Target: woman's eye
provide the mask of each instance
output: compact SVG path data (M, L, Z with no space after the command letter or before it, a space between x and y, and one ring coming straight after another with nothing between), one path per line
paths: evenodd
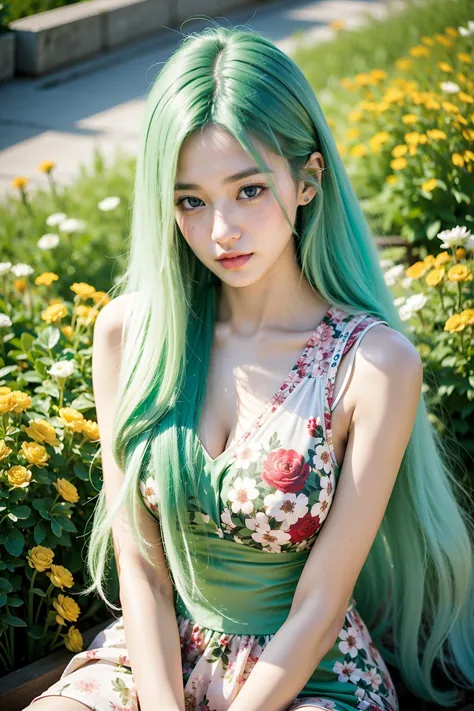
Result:
M191 212L200 206L198 205L192 205L191 201L195 200L202 203L203 201L196 197L190 196L184 196L177 200L176 205L182 212ZM263 193L268 188L264 185L258 184L251 184L253 185L248 185L241 188L240 193L244 191L248 191L261 190L257 194L249 195L243 200L247 202L257 200ZM187 201L190 203L190 207L184 207L184 202Z

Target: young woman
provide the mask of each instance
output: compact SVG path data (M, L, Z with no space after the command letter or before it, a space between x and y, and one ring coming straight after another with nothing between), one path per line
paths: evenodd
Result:
M158 711L278 711L300 709L396 711L399 703L385 662L397 666L405 682L421 697L450 706L457 702L457 688L474 684L472 551L467 518L456 499L457 488L423 402L421 361L399 318L383 276L376 248L314 92L292 60L266 39L253 32L216 27L186 38L162 69L149 95L137 168L130 257L119 295L99 314L94 335L93 381L100 429L104 484L96 509L88 559L94 589L107 601L102 582L114 553L119 573L121 609L123 614L70 662L60 680L35 700L35 711L92 709ZM435 688L431 674L437 664L454 684L442 690Z

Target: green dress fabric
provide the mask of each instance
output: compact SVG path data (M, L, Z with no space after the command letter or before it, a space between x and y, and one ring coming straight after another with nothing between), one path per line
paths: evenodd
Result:
M284 382L253 424L234 445L213 460L200 444L202 456L198 498L189 499L199 584L207 603L196 598L188 608L176 593L175 606L181 645L186 711L227 711L263 652L288 615L296 586L309 554L330 511L342 465L336 461L331 432L331 414L348 381L356 350L365 333L377 324L387 323L366 313L351 314L332 306L312 335ZM352 598L342 628L332 649L325 655L287 711L306 706L343 711L358 709L369 711L398 711L398 702L390 674L357 609L357 602ZM137 711L137 700L121 617L97 636L89 649L75 656L57 683L40 696L59 694L80 700L98 711ZM154 478L145 475L139 485L146 505L154 517L160 513ZM340 359L349 349L350 368L335 400L334 384ZM91 658L99 662L91 666L86 664Z

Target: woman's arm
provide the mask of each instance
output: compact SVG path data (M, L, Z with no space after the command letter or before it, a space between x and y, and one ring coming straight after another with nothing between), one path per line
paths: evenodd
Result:
M144 507L139 507L138 515L143 536L151 546L149 550L153 565L148 564L139 553L131 532L125 506L113 522L112 536L118 573L126 641L141 711L184 711L184 698L180 642L173 601L173 588L163 550L159 523ZM117 465L112 453L112 425L116 404L121 352L121 338L125 313L131 295L122 295L107 304L97 318L94 329L92 375L102 454L104 488L108 509L113 505L123 484L124 475Z
M423 374L421 361L417 351L410 341L395 331L384 326L371 329L362 341L356 358L352 386L354 405L347 446L335 496L327 519L309 555L296 589L291 610L287 619L266 647L244 685L231 705L228 711L284 711L299 694L326 653L335 643L343 625L346 610L356 582L376 535L389 500L414 423L421 393Z

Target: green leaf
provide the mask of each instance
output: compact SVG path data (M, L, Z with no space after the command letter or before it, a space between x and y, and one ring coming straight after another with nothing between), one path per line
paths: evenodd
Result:
M38 341L49 349L53 349L58 342L60 338L61 333L57 327L50 325L45 328L38 338Z
M43 378L44 377L37 372L38 371L33 370L29 370L21 373L21 376L26 382L31 383L41 383Z
M436 220L429 225L426 231L427 236L429 240L431 240L435 238L439 232L440 230L441 225L441 221L440 220Z
M62 529L57 519L53 518L51 520L51 529L55 536L60 537L61 535Z
M24 604L24 602L21 598L17 597L9 597L8 600L8 606L15 607L19 607Z
M65 531L72 532L77 532L77 528L76 527L72 521L66 517L61 517L60 521L60 525Z
M0 578L0 592L4 593L8 593L13 591L13 588L9 580L5 578L1 577Z
M25 505L19 505L21 506L12 507L11 511L17 518L22 519L28 519L31 514L31 509L29 506Z
M32 592L42 598L46 598L47 596L46 592L36 587L32 589Z
M13 529L8 535L8 537L5 543L5 548L12 556L17 557L22 553L24 545L24 537L22 533L17 529Z
M34 528L34 538L36 545L40 545L44 539L46 535L46 525L43 519L40 519L36 524Z
M0 593L0 608L5 606L7 602L8 599L6 594L4 593Z
M13 615L10 614L12 613L7 612L3 615L2 616L2 620L8 624L8 625L16 627L25 627L27 626L26 622L22 619Z
M94 400L89 397L86 393L83 393L73 400L70 406L80 411L91 409L95 406Z
M0 369L0 378L4 378L7 375L18 370L18 366L16 365L9 365L11 366L7 366Z
M31 349L34 341L34 337L30 334L26 332L22 334L21 339L21 345L23 349L25 352L29 352Z
M44 633L44 629L43 625L34 625L28 629L28 635L34 639L40 639L42 638Z

